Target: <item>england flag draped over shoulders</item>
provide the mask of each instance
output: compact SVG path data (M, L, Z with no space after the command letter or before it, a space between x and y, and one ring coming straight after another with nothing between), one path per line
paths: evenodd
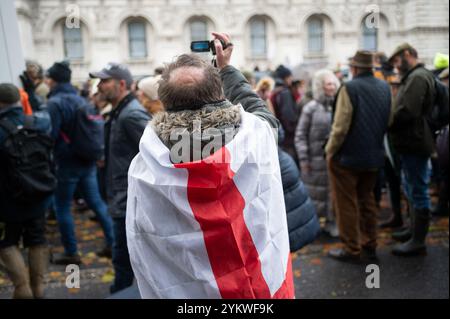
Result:
M147 126L140 143L140 152L130 165L126 224L128 245L131 262L142 298L160 298L195 299L218 298L249 299L294 298L294 292L287 223L277 150L274 134L268 123L241 109L241 126L232 141L210 156L202 160L179 164L173 164L170 159L170 151L158 137L151 126Z

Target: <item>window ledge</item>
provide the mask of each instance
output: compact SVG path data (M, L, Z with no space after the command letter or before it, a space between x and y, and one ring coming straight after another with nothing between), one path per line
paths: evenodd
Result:
M317 52L319 53L313 53L309 52L304 54L304 59L309 60L325 60L329 58L329 55L325 53L321 52L323 53Z
M69 59L65 58L69 61L71 67L81 68L86 67L88 67L90 65L90 61L81 59Z
M152 62L152 59L147 57L143 58L128 58L125 62L126 64L131 65L140 65L150 63Z

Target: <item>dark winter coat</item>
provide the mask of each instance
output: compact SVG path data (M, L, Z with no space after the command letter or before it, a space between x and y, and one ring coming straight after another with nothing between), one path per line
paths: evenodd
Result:
M430 156L434 150L432 132L427 123L426 116L430 113L435 97L435 90L433 74L424 68L423 64L418 64L417 66L406 73L402 78L396 99L394 117L393 123L390 130L392 144L395 150L400 154L404 154L424 156Z
M44 215L50 203L50 196L40 202L34 203L31 205L24 205L11 201L11 197L8 192L8 186L2 178L7 174L1 170L5 168L5 166L2 162L3 160L0 155L0 221L12 222L17 221L22 221L40 217ZM16 125L24 125L24 114L22 106L18 105L13 105L0 110L0 119L6 118L12 123ZM38 130L44 133L50 133L51 126L49 116L44 112L34 114L34 129ZM0 126L0 151L7 137L7 133Z
M139 143L144 130L151 118L143 107L134 96L130 94L122 100L116 108L111 113L110 117L105 125L105 153L106 175L106 193L109 212L113 218L124 218L126 213L128 178L128 171L131 161L139 151Z

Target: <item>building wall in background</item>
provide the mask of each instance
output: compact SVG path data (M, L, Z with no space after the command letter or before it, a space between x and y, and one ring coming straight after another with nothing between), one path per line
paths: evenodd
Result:
M380 0L376 1L354 0L139 0L15 0L25 57L37 60L48 68L54 61L64 59L63 24L67 15L66 6L76 4L79 9L82 33L83 58L71 60L75 80L84 80L90 70L100 68L109 61L117 61L129 64L135 76L152 74L155 67L172 60L174 56L189 52L191 22L204 21L208 32L221 31L229 33L235 46L235 50L232 63L242 69L250 70L257 66L262 70L269 68L274 69L280 62L296 70L317 68L325 66L333 69L346 64L348 59L363 43L361 25L372 5L376 4L379 11L379 25L376 36L377 49L388 54L400 43L408 41L418 49L420 57L430 65L436 52L449 53L449 2L445 0ZM146 57L130 57L129 50L130 45L128 23L135 21L145 23ZM259 35L252 38L251 23L255 18L264 20L265 55L252 56L252 42L262 47L264 43ZM322 51L311 52L309 43L310 35L309 21L315 18L323 22L320 30L314 29L315 36L322 39Z

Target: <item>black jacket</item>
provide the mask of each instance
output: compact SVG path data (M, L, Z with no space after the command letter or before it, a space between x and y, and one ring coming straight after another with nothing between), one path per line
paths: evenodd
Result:
M111 113L111 115L105 125L105 154L106 176L106 192L109 212L113 218L123 218L126 214L127 192L128 183L127 176L129 166L132 160L139 151L139 142L146 126L151 118L141 104L130 94L122 100L116 108Z
M3 178L7 174L1 169L5 169L1 152L3 145L8 136L4 129L0 127L0 221L13 222L23 221L44 216L47 209L50 203L50 196L39 202L27 205L11 201L11 197L8 191L8 186ZM19 105L13 105L0 110L0 119L6 118L12 123L16 125L23 125L24 121L24 115L22 107ZM37 112L33 114L34 120L34 128L42 132L50 135L51 126L50 117L43 110L41 113Z

